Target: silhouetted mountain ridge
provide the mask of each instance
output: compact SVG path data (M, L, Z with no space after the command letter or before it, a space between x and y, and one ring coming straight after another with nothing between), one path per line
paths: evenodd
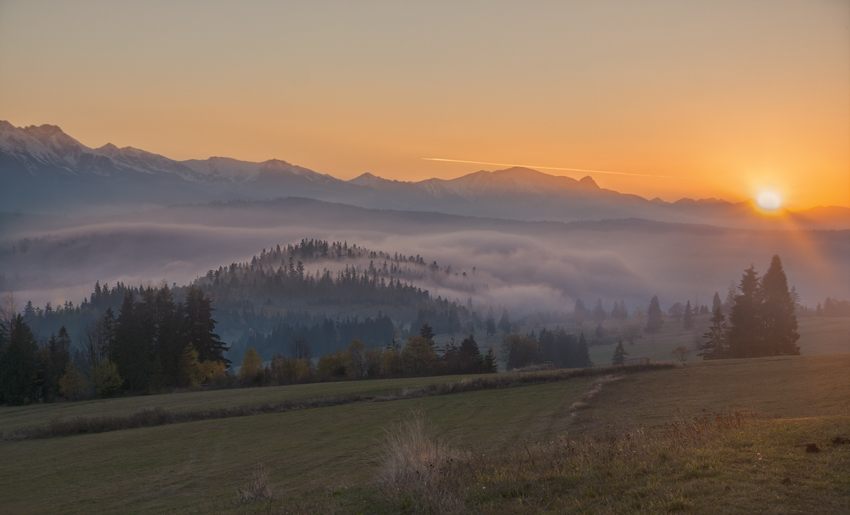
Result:
M223 200L259 200L297 196L370 208L441 212L449 214L534 221L569 221L632 218L738 227L774 227L789 222L809 228L850 228L850 208L824 207L785 217L765 218L748 202L735 203L714 199L681 199L672 203L600 188L589 175L579 179L550 175L530 168L516 167L493 171L483 170L452 179L428 179L416 182L388 180L367 172L347 182L276 158L258 163L223 157L181 161L128 146L120 148L110 143L95 149L85 146L53 124L20 128L0 120L0 175L5 186L0 193L0 201L7 211L38 212L119 212L131 208Z

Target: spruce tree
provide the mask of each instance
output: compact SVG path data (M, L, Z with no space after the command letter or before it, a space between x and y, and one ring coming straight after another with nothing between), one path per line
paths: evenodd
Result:
M734 304L729 315L729 325L728 338L729 358L743 358L769 355L764 347L764 337L761 316L761 306L762 292L759 278L752 264L744 273L737 289L738 293L734 297Z
M612 359L612 365L616 366L625 364L625 356L629 354L624 349L622 340L620 340L614 352Z
M657 296L653 296L650 303L647 314L647 325L645 329L646 332L651 334L658 333L663 325L662 314L660 307L659 301Z
M800 355L799 346L795 344L800 337L797 331L797 319L795 313L795 307L793 298L788 288L787 280L779 255L774 255L769 267L761 281L761 287L763 302L761 306L761 322L765 347L771 355Z
M0 329L0 402L12 405L26 404L37 400L39 392L38 385L36 381L38 369L38 346L30 329L23 319L22 314L13 315L7 325Z
M223 357L223 353L227 350L227 346L220 341L219 335L214 332L216 323L212 316L211 300L205 295L203 291L193 286L189 288L185 305L184 318L188 342L192 344L199 356L199 361L223 362L228 367L231 361Z
M709 331L702 335L707 340L700 345L700 351L697 355L702 357L704 360L717 359L728 357L727 339L728 327L726 323L726 317L722 311L721 303L715 303L711 324Z
M722 309L722 303L718 292L715 292L713 299L713 301L711 311L713 313L718 309Z
M694 328L693 312L691 306L690 301L687 301L684 311L683 318L683 325L684 329L689 330Z
M594 366L589 356L589 352L587 342L583 332L581 332L578 343L577 351L577 355L575 360L573 366L580 367L589 367Z

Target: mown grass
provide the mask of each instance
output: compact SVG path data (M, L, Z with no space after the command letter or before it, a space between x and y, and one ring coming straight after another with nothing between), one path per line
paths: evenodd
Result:
M554 383L382 402L371 402L248 417L202 421L72 437L0 442L0 512L19 513L314 513L418 512L428 508L414 493L392 497L381 489L379 457L384 446L384 430L405 419L412 410L420 410L433 427L429 434L460 454L482 454L491 461L470 462L466 468L482 472L471 481L461 476L457 484L471 489L461 497L466 511L500 513L576 513L687 512L701 513L848 512L848 452L827 442L838 433L850 433L847 405L850 388L850 355L837 355L694 363L682 368L632 374L603 385L584 410L573 410L595 381L589 377ZM627 461L624 453L610 468L590 463L598 455L584 452L587 475L577 476L544 467L546 456L558 456L558 441L595 442L602 454L605 435L639 434L640 428L650 449L630 449L652 459ZM693 446L658 441L668 423L703 414L703 407L710 412L724 410L753 411L762 417L742 431L721 431ZM273 499L238 505L237 489L245 489L259 463L265 468ZM825 452L807 455L797 446L817 441ZM617 446L633 441L617 436ZM759 468L767 458L774 467Z
M492 389L517 387L568 380L578 378L603 376L613 373L621 375L656 370L676 368L674 363L639 363L623 366L574 369L548 370L472 376L452 381L426 383L417 387L410 387L390 392L380 396L367 396L355 394L296 399L258 405L232 406L213 409L170 411L160 407L149 408L127 415L115 415L88 417L61 418L52 419L46 424L15 429L1 434L3 440L17 440L86 434L205 420L240 417L318 408L370 401L385 401L450 394Z
M348 381L210 391L190 391L175 393L72 402L62 402L12 407L0 407L0 433L22 428L49 424L51 420L60 418L69 419L79 417L128 416L147 409L159 408L172 412L182 412L219 409L240 406L258 406L296 400L337 396L359 395L364 397L385 395L407 388L416 388L428 385L456 381L468 376L441 376L435 377L388 379L365 381Z
M524 438L558 434L568 428L571 405L581 399L591 379L578 379L566 382L375 403L363 403L258 416L195 422L63 438L0 442L0 511L15 513L134 513L145 512L202 513L259 509L256 505L235 505L236 489L244 486L258 462L264 464L275 493L282 499L304 498L316 491L370 483L376 475L376 457L382 444L383 429L412 410L421 410L435 424L443 438L461 448L499 449Z

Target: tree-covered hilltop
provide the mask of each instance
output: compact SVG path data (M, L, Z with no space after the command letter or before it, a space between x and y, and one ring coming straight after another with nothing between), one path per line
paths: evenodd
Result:
M207 292L223 308L235 303L242 307L301 306L305 305L330 306L355 304L403 306L417 306L420 302L429 300L428 291L414 285L412 281L419 281L431 276L451 273L451 267L442 268L435 262L428 265L422 256L409 256L370 250L354 244L303 239L300 243L264 250L247 263L234 263L230 266L208 271L205 276L198 279L192 284Z

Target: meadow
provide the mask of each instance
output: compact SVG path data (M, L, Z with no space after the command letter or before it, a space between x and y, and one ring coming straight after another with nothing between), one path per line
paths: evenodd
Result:
M390 496L380 481L387 432L417 412L426 424L428 437L452 453L465 468L444 471L453 481L445 495L460 504L441 506L439 510L517 513L550 512L713 512L718 505L725 512L791 512L809 505L824 513L843 513L850 507L850 446L833 446L829 440L839 434L850 437L850 354L836 354L687 363L680 367L631 373L618 378L589 377L549 383L380 402L374 401L295 411L36 440L0 441L0 511L6 513L291 513L426 512L434 507L420 486ZM131 411L154 404L177 410L201 406L254 404L284 397L335 395L345 392L386 392L433 382L462 381L460 377L350 382L114 399L0 410L4 427L42 422L74 408L77 415ZM693 418L722 411L749 414L739 428L702 428L700 437L687 442L667 438L672 423L694 427ZM246 487L260 466L271 497L247 504L238 503L237 489ZM584 475L569 474L555 466L559 455ZM562 442L579 442L579 453L564 458ZM810 441L818 443L823 452L805 455L803 446ZM637 444L621 437L626 434L647 435ZM614 437L619 454L611 454L612 445L599 443Z

